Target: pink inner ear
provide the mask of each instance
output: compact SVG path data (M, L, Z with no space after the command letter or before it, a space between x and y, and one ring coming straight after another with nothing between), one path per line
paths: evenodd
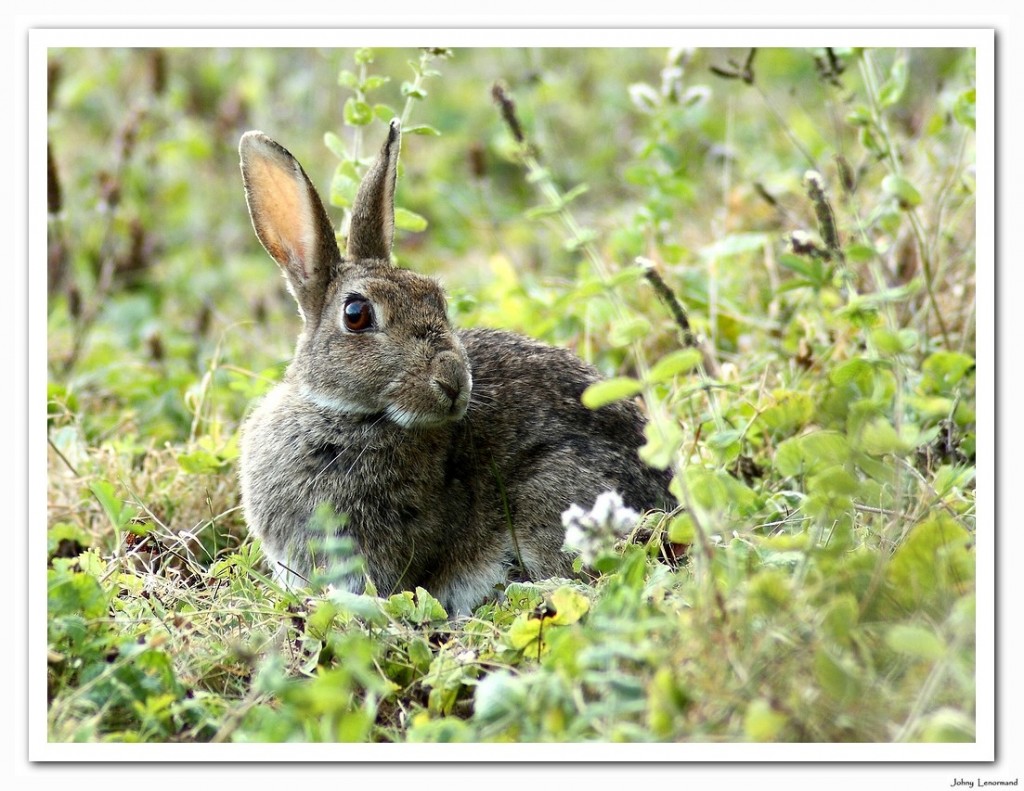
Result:
M306 280L309 276L308 265L315 248L315 223L306 185L301 173L292 163L282 163L274 155L253 157L247 168L250 206L256 232L264 246L277 263L294 277Z

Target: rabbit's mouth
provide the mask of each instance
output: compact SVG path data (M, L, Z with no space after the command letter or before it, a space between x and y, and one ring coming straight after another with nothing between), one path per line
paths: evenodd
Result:
M468 398L466 403L460 407L454 405L450 411L446 412L431 411L423 412L405 409L395 404L391 404L386 408L385 413L390 420L401 427L407 429L418 429L437 428L457 422L465 415L468 407Z
M459 365L452 355L441 355L435 360L431 370L397 379L383 393L385 415L395 424L405 429L420 429L437 428L454 423L462 419L468 410L473 386L472 376L467 366Z
M414 405L404 404L393 401L386 406L385 413L391 421L404 428L436 428L459 421L465 416L469 406L471 387L470 382L454 384L442 379L435 379L431 384L427 393L422 394L422 401Z

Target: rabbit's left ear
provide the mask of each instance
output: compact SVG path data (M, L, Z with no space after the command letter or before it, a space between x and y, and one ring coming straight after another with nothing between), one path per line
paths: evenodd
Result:
M387 137L375 163L363 178L352 207L352 215L347 245L346 259L353 262L362 259L380 259L390 261L394 232L394 198L401 134L400 120L396 117L390 123Z
M260 242L284 272L290 289L297 301L305 321L313 326L319 322L328 286L336 271L340 256L332 225L315 189L298 162L287 150L261 132L251 130L242 136L239 147L241 167L247 202L253 225Z

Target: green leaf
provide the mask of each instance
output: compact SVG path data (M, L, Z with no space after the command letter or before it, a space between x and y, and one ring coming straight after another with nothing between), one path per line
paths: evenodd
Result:
M895 197L901 209L907 209L915 207L921 204L922 198L917 189L906 179L900 176L890 174L883 179L882 184L883 190L889 194Z
M871 373L873 369L870 362L862 358L855 358L841 364L832 370L829 374L829 378L832 383L836 385L844 385L863 375Z
M510 647L522 651L538 642L541 638L542 621L537 618L532 618L526 613L519 615L508 629L507 636Z
M753 510L757 502L757 497L753 490L722 469L710 469L692 465L685 469L684 476L689 498L694 506L716 515L731 514L746 514Z
M845 593L839 595L830 602L825 613L823 625L827 633L836 640L844 643L857 625L859 617L859 607L856 597L850 593Z
M758 417L757 423L769 430L781 435L790 434L810 422L814 415L814 401L808 394L791 391L778 391L772 394L776 400L775 404L763 410Z
M401 95L405 97L417 100L425 99L428 94L426 90L420 86L408 81L404 81L401 86Z
M885 328L875 328L870 334L871 343L880 354L894 355L911 351L916 347L918 340L918 335L916 331L907 327L895 332Z
M415 608L415 604L413 600L413 593L410 591L403 591L399 593L391 595L383 604L384 610L390 615L397 619L405 621L411 620Z
M954 402L952 398L940 396L918 396L912 395L907 397L906 401L908 405L924 418L933 419L940 419L948 416L954 408Z
M340 609L329 601L322 601L317 603L315 609L308 616L306 620L305 631L311 637L322 642L326 640L330 629Z
M324 142L327 148L341 160L346 161L349 157L344 141L335 133L329 131L324 134Z
M814 473L838 465L844 464L850 458L850 447L845 435L832 431L818 431L784 441L778 447L775 458L775 468L781 475L789 477Z
M335 172L330 189L330 201L333 206L345 208L351 206L357 192L358 186L358 180L347 175L340 170Z
M890 107L898 102L903 95L907 85L908 77L907 62L905 56L899 56L891 66L889 77L879 90L878 101L882 108Z
M433 136L441 136L442 133L434 127L426 124L418 124L407 127L402 130L404 134L409 134Z
M99 480L89 484L89 489L93 493L116 530L122 530L129 521L137 515L137 510L128 505L115 495L114 487L106 481Z
M860 310L867 308L874 309L884 305L902 302L917 293L922 286L922 281L917 277L905 284L895 287L882 289L874 292L857 295L851 302L855 309ZM849 309L844 309L844 313Z
M379 120L387 124L398 115L390 105L380 103L373 105L373 115Z
M943 641L931 630L923 626L900 624L889 628L886 634L885 640L888 647L897 652L919 659L936 660L942 657L946 650Z
M903 437L885 417L876 417L864 425L858 439L858 446L869 454L875 456L905 453L913 449L916 444L916 430L905 423L902 427Z
M349 97L346 101L343 107L343 117L346 124L353 126L364 126L369 124L373 119L373 112L370 106L365 102L354 97Z
M747 741L758 742L769 742L775 740L782 731L788 721L785 715L774 710L769 701L760 698L753 701L748 705L744 718L744 730Z
M848 472L844 466L837 464L825 468L810 477L807 483L807 494L822 494L832 497L847 497L855 495L858 491L859 482L857 477Z
M347 154L338 164L335 171L335 178L343 177L352 181L357 185L360 179L360 175L355 161L347 156Z
M74 524L59 521L47 530L47 555L54 555L62 543L66 545L78 545L84 550L92 543L92 539L85 530Z
M944 512L938 511L925 521L912 529L906 539L897 549L888 565L887 576L894 597L904 606L911 608L923 608L926 612L942 607L942 603L953 599L973 589L975 573L975 559L972 535Z
M930 743L960 743L976 741L975 720L961 712L948 708L943 708L925 717L920 727L920 741Z
M742 439L744 432L739 429L725 429L715 431L708 437L707 442L708 447L717 450L723 450L737 443Z
M778 263L783 267L803 276L810 285L821 287L826 281L828 273L821 260L814 258L806 258L790 253L784 253L779 256Z
M417 587L415 593L407 591L392 595L384 605L385 610L397 619L415 624L425 624L436 621L447 620L447 613L438 601L431 594L421 587Z
M857 697L860 691L860 685L846 663L840 661L824 649L819 649L814 657L814 675L819 684L826 693L838 701L843 702L850 701Z
M177 455L177 461L182 470L188 474L210 474L219 472L226 463L216 455L202 448L197 448L188 453Z
M59 568L55 568L47 570L48 597L48 616L52 619L58 616L73 614L80 614L87 618L97 618L106 614L108 602L106 593L94 577L85 573L67 571Z
M369 75L360 87L364 93L366 93L378 89L388 82L390 78L383 75Z
M580 196L584 194L589 190L589 186L585 183L580 183L561 196L561 205L564 207Z
M634 315L619 319L613 322L608 333L608 341L613 347L620 348L647 337L651 331L651 324L644 316Z
M412 232L423 232L428 226L428 220L415 212L396 206L394 216L395 224L396 228Z
M790 573L782 571L777 568L770 568L757 573L750 581L748 586L747 607L750 614L777 614L788 606L793 596Z
M954 390L969 372L973 371L975 367L975 358L956 352L938 351L926 358L922 365L923 378L921 384L921 389L927 393L942 395L954 395Z
M577 623L590 608L590 602L582 593L568 586L562 586L551 594L551 603L555 610L555 615L547 621L553 624L560 625L567 625Z
M358 78L356 74L349 70L343 70L339 73L338 80L338 85L351 89L355 89L358 85Z
M674 421L662 419L657 421L652 419L644 426L645 444L639 449L639 455L648 465L657 469L666 469L671 465L676 453L682 445L683 439L682 431Z
M505 669L498 669L488 674L476 688L473 701L473 718L485 724L499 722L512 717L522 716L522 708L526 702L525 698L526 690L513 673ZM514 629L519 619L513 625Z
M687 348L675 351L661 358L651 368L647 377L648 382L654 384L669 380L678 375L689 371L696 367L702 360L702 354L698 349Z
M873 125L873 119L871 111L866 105L861 104L855 106L846 116L846 121L852 125L862 127Z
M885 153L883 146L874 132L871 125L860 126L859 135L859 140L864 148L877 157L882 157Z
M416 606L412 613L412 619L415 623L424 624L439 621L447 621L448 615L444 608L437 599L422 587L417 587L415 591L416 601Z
M386 624L388 619L385 610L391 611L387 603L372 595L356 594L341 588L333 588L330 593L330 600L340 611L359 618L367 623L377 626L382 626Z
M672 543L688 545L693 542L696 535L696 527L691 516L685 513L677 516L671 521L668 530L668 535L669 539Z
M433 653L429 644L423 637L415 637L408 643L407 648L408 654L410 661L418 672L422 673L426 673L429 669L433 660Z
M614 273L609 280L609 285L613 287L620 287L634 283L644 278L646 270L644 266L634 264L622 268Z
M442 717L438 719L429 719L429 715L424 713L412 717L410 726L406 734L406 738L409 743L447 744L452 743L471 743L477 740L472 729L466 722L456 717Z
M616 377L596 382L586 388L581 397L582 404L590 409L596 409L625 398L629 398L641 392L643 388L642 382L630 377Z
M587 192L589 188L587 184L581 183L566 193L554 196L548 204L530 208L525 213L526 218L534 219L557 214L564 210L574 199ZM540 181L536 173L531 173L527 180L534 181ZM597 236L591 231L587 231L586 234Z
M572 238L566 239L562 247L569 252L574 252L595 241L598 237L597 232L591 229L582 228L578 230Z
M954 104L953 111L953 116L960 124L968 127L973 130L976 128L976 89L972 88L960 94Z
M878 254L874 247L863 244L851 244L845 248L845 254L848 260L852 263L865 263L875 259Z
M555 215L559 213L563 208L561 204L557 203L542 205L529 208L524 213L525 218L532 220Z
M941 497L966 489L976 477L976 469L972 466L954 466L942 465L935 473L932 486L936 493Z

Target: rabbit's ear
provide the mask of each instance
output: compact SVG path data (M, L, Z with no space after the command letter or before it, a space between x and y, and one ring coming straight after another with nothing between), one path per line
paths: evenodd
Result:
M376 162L363 178L353 205L346 257L348 260L371 259L390 260L394 231L394 197L400 142L400 120L396 118L390 122L389 132Z
M262 245L283 270L291 292L296 298L305 321L317 324L323 307L327 287L336 270L340 255L331 222L315 189L298 162L287 150L261 132L249 131L242 136L239 147L242 173L248 207L255 231Z

